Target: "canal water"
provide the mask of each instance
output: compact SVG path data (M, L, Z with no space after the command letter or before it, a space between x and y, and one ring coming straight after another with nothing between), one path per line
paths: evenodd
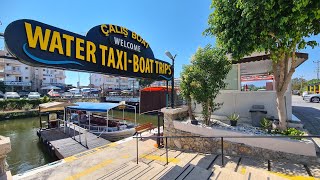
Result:
M46 164L54 161L57 159L52 158L47 152L45 148L39 141L38 137L36 133L39 127L39 117L33 117L31 118L18 119L8 120L0 120L0 135L10 137L12 151L8 154L7 159L7 163L9 164L9 168L12 174L16 174L21 173L26 171Z

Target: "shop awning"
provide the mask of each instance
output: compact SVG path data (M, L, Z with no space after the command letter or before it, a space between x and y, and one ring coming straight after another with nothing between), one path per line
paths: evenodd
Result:
M79 110L83 111L98 112L105 112L109 111L109 110L119 106L121 104L117 103L102 103L84 102L79 102L75 103L78 106L68 106L68 109Z

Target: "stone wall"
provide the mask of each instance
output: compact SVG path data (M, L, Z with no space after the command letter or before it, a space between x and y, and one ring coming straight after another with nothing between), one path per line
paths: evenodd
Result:
M8 137L0 136L0 179L11 179L11 174L8 169L8 165L6 161L6 157L7 155L11 150L11 146L10 139Z
M275 150L274 151L275 147L263 148L263 144L259 147L252 145L254 141L259 141L260 143L262 139L244 139L243 137L242 142L251 141L251 146L250 143L241 143L238 138L235 143L234 140L224 140L223 146L225 155L231 155L245 157L252 157L260 159L284 161L289 162L307 164L314 164L319 163L316 158L315 149L312 149L313 145L314 144L310 144L302 142L295 142L295 140L285 140L281 143L280 139L273 139L274 141L278 141L278 149L287 149L283 146L291 145L300 148L301 144L306 146L301 148L307 153L289 153L284 151ZM221 138L202 138L168 138L168 144L169 148L195 152L208 153L221 154ZM184 124L184 131L181 127L177 128L179 123L174 120L187 115L187 110L186 106L181 108L173 109L161 109L164 114L164 136L204 136L202 132L197 133L194 129L189 131L185 127L189 126ZM203 131L208 131L208 129L203 129ZM198 128L198 131L201 131L201 128ZM270 139L265 139L266 141L270 141ZM289 148L289 151L293 148ZM194 125L190 125L190 127ZM224 135L227 136L228 134Z

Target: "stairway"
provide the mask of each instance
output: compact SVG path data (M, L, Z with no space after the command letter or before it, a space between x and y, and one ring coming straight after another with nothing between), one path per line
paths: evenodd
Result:
M164 149L157 149L159 150L140 156L138 164L132 161L126 163L108 172L98 179L104 179L125 180L130 179L134 180L141 179L150 179L154 180L158 179L165 180L194 180L192 179L203 180L211 179L218 180L238 180L236 179L247 180L274 180L293 179L297 178L304 179L312 179L314 178L309 176L312 175L316 178L320 178L319 171L320 167L307 167L303 165L257 160L246 158L234 157L226 156L224 159L225 166L221 168L221 162L222 160L221 155L209 154L203 154L170 150L168 151L169 163L167 166L166 161L166 154ZM268 171L268 165L271 170L272 171ZM315 174L309 174L313 172Z

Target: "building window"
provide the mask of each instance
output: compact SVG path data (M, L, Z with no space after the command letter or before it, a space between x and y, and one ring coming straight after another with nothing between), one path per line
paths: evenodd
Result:
M8 77L11 75L7 74L5 75Z
M54 70L54 72L57 72L57 70Z
M28 67L25 67L26 70L28 70Z
M42 70L45 71L45 69Z
M35 69L38 70L38 68Z
M9 66L8 62L6 65L7 66Z
M29 77L25 77L26 80L30 78Z
M43 78L43 80L46 80L46 78Z

